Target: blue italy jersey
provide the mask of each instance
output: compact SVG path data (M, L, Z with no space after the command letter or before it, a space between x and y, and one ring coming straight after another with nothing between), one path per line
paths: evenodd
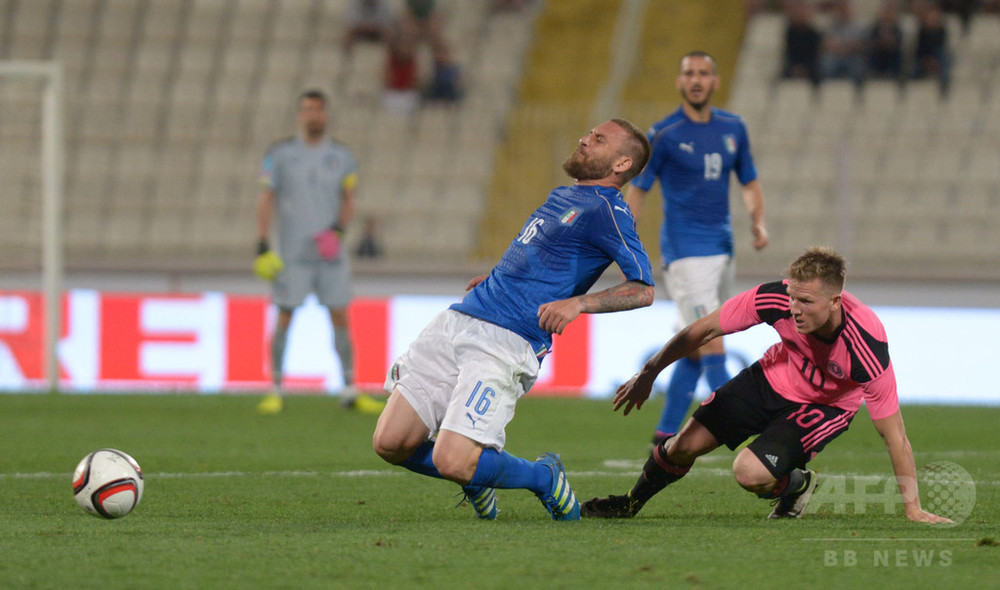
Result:
M733 253L733 239L729 203L729 185L731 172L735 172L740 183L744 185L756 179L757 175L751 153L748 133L741 117L713 107L710 121L706 123L694 122L687 117L681 107L675 112L652 126L647 133L653 149L650 160L643 172L632 181L635 186L647 191L659 180L663 196L664 220L661 231L661 248L664 266L679 258Z
M620 191L612 187L582 186L561 186L552 191L543 205L534 212L488 277L451 308L513 331L528 340L540 357L551 348L551 335L540 328L537 313L540 305L586 293L613 261L617 263L627 279L653 285L650 261L637 235L634 219Z

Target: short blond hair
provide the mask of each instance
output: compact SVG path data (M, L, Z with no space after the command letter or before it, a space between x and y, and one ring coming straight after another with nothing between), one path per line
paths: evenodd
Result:
M807 282L819 278L825 285L835 288L838 292L843 289L846 281L846 262L843 257L830 248L819 246L813 246L791 263L786 273L789 279L801 282Z

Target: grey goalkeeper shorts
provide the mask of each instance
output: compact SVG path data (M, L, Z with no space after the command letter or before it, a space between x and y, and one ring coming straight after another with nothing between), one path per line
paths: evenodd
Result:
M272 300L279 308L290 309L300 306L310 292L315 293L319 302L325 306L340 309L346 308L352 297L352 290L349 260L342 255L339 259L330 261L321 260L311 261L287 261L284 268L274 280Z

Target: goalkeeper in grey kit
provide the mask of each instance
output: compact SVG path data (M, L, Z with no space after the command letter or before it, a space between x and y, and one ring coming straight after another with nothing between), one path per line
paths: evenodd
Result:
M272 380L275 388L258 406L259 412L271 414L281 411L283 405L282 390L283 362L293 313L311 291L328 309L333 328L333 348L341 363L345 386L340 392L342 404L352 406L359 402L354 387L354 361L348 321L347 307L351 299L350 265L347 249L341 247L342 234L354 215L358 165L351 149L325 135L328 118L326 95L317 90L309 90L300 95L297 115L298 135L273 143L264 158L261 173L262 188L257 205L258 251L254 266L255 273L262 279L273 282L272 300L279 310L271 344ZM276 218L278 250L272 250L269 237L272 216ZM374 400L366 399L364 403L377 404Z

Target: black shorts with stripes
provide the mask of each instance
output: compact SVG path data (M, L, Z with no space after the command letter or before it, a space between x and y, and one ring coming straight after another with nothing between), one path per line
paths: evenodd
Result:
M796 467L801 468L831 441L847 429L855 412L820 404L805 404L788 400L776 393L767 380L759 363L754 363L717 390L694 412L693 417L710 431L720 443L734 450L752 435L760 435L747 446L776 478L780 478Z

